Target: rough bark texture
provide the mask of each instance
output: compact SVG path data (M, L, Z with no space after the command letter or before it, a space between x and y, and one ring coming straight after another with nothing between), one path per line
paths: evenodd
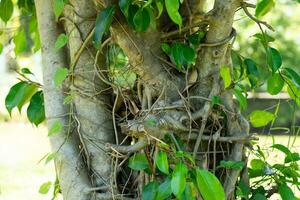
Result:
M65 95L63 93L62 89L55 87L53 79L55 73L58 68L65 66L67 66L67 56L64 50L56 51L54 48L55 41L60 33L56 23L54 13L49 11L52 10L52 3L48 0L37 0L36 3L37 15L42 46L43 77L44 81L44 86L45 110L47 119L47 123L49 128L57 121L63 123L64 127L61 132L50 138L50 140L53 152L57 154L55 161L56 170L64 198L73 200L78 199L89 199L88 191L90 184L85 166L80 156L78 147L79 145L78 137L71 132L72 128L69 123L70 117L69 115L70 111L70 107L63 104Z

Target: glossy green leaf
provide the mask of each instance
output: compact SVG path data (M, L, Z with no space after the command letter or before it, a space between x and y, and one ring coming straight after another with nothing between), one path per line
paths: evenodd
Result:
M54 76L54 83L56 87L60 86L67 77L68 75L68 69L64 68L58 68L55 73Z
M129 8L132 2L132 0L119 0L119 6L122 12L126 18L128 18L129 12Z
M300 154L298 153L292 153L288 155L285 157L285 158L284 162L287 163L292 162L296 162L300 160Z
M197 186L203 198L203 200L225 200L225 193L221 183L220 182L216 176L207 170L199 169L200 168L196 169L196 178Z
M186 177L188 170L185 164L181 161L178 163L177 163L174 169L172 174L171 187L173 194L178 198L180 198L185 189L186 183Z
M159 200L166 199L172 194L171 181L171 177L167 177L164 182L159 185L157 192L156 200Z
M257 5L256 8L255 12L255 16L259 18L263 16L269 12L275 5L274 0L260 0Z
M128 166L132 169L135 170L144 170L148 168L149 166L149 164L145 154L136 154L131 157L130 157Z
M95 26L95 31L93 37L93 42L96 48L99 49L101 48L102 40L102 39L104 35L108 30L112 22L113 17L115 12L115 6L110 6L106 8L99 13L96 19Z
M46 182L41 185L39 189L39 193L41 194L45 194L44 195L48 193L52 185L52 182L50 181L48 182Z
M282 63L282 59L280 53L275 48L269 47L267 50L267 59L269 67L271 68L273 73L274 73L281 67Z
M0 3L0 17L6 24L8 21L12 16L14 8L12 0L1 0Z
M287 184L283 184L279 186L279 193L282 199L283 200L296 200L296 198L291 188L286 185Z
M11 88L8 94L5 99L5 104L6 108L10 114L13 108L17 107L19 110L20 111L23 105L29 101L32 96L36 91L37 90L37 86L36 85L27 83L22 81L16 84L12 87Z
M248 108L247 107L247 99L242 93L240 90L235 88L234 90L234 94L239 103L241 108L244 109Z
M167 12L171 20L178 25L179 25L179 29L181 29L182 23L182 18L179 12L179 9L180 5L179 0L165 0L165 4Z
M267 82L267 90L270 94L275 95L282 91L284 85L284 81L281 76L280 74L276 73L272 75L273 76L269 78Z
M61 129L62 131L63 125L61 121L55 121L51 126L48 132L48 135L49 137L57 134L60 133Z
M257 86L258 78L259 80L259 72L257 68L256 63L251 59L248 58L244 60L244 64L246 65L246 69L249 80L251 84L251 87L254 88Z
M250 114L249 119L250 117L250 121L253 127L261 127L266 125L270 122L275 118L275 115L269 112L260 110L255 110L257 111L254 111Z
M276 149L282 152L287 155L290 155L292 152L285 146L281 144L275 144L271 146L271 147Z
M141 32L146 32L150 24L151 20L150 14L148 10L144 8L140 8L136 13L134 16L133 20L134 26L136 31Z
M166 174L169 174L169 167L167 155L165 152L161 151L157 154L156 161L156 165L160 171Z
M225 89L229 87L231 84L231 80L232 82L231 77L230 68L226 66L224 66L220 68L220 74L224 82L224 85Z
M158 19L161 15L163 11L163 0L155 0L155 4L158 11L156 18Z
M158 183L155 181L153 181L149 183L143 188L142 196L142 200L156 200L157 191L158 187Z
M178 43L174 43L171 47L171 58L178 68L180 70L181 70L183 65L189 65L194 64L196 56L195 50L184 44Z
M65 5L65 4L64 0L55 0L54 3L54 13L57 20L62 13Z
M63 47L68 43L68 36L63 33L59 35L55 43L55 49L58 50Z
M285 68L284 67L283 72L296 86L296 87L300 87L300 77L293 69L289 68Z
M37 126L45 120L45 116L44 99L43 92L41 91L37 91L32 97L30 101L30 103L27 109L27 117L31 123L35 124Z

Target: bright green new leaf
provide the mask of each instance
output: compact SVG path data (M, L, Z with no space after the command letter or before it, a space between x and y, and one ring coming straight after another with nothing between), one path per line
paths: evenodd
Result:
M266 164L265 162L259 159L253 159L252 161L251 159L250 165L253 170L263 170L265 168Z
M247 99L242 93L240 90L235 88L234 90L234 94L239 103L241 108L244 109L248 108L247 107Z
M54 83L56 87L60 86L67 77L68 75L68 69L64 68L58 68L55 73L54 76Z
M224 82L224 85L225 89L231 85L231 81L232 81L231 79L230 68L226 66L224 66L220 68L220 74Z
M37 86L33 84L30 84L26 82L23 81L16 84L12 87L11 88L8 94L5 99L5 104L6 108L11 115L12 108L18 107L19 111L20 111L23 105L29 101L32 96L36 91L37 90Z
M45 116L44 99L43 92L41 91L37 91L32 97L30 101L30 103L27 109L27 117L31 123L35 124L37 126L45 120Z
M113 17L115 12L115 6L110 6L106 8L99 13L96 19L95 26L95 31L93 37L93 42L96 48L99 49L101 48L102 40L102 39L104 35L108 30L112 22Z
M142 196L142 200L156 200L157 191L158 187L158 183L155 181L153 181L149 183L143 188Z
M283 73L297 86L295 87L300 87L300 77L293 69L289 68L284 68Z
M29 51L27 44L27 40L25 32L23 28L22 28L14 35L13 40L13 41L15 45L14 51L16 55L18 55L25 52Z
M55 49L58 50L63 47L68 43L68 36L63 33L59 35L55 43Z
M149 9L144 8L140 8L136 13L133 18L133 20L134 26L136 31L141 32L146 32L150 24L151 20L150 14L148 10Z
M132 169L135 170L144 170L148 168L149 166L148 160L147 159L145 155L146 154L136 154L131 157L130 157L128 166Z
M171 20L178 25L179 25L179 29L181 29L182 23L182 18L179 12L179 9L180 5L179 0L165 0L165 4L167 12Z
M172 174L171 187L173 194L178 198L180 198L185 189L186 183L186 177L188 170L185 164L181 161L178 163L177 163L174 169Z
M39 193L42 194L47 194L49 191L51 187L52 183L51 181L47 182L46 182L41 185L39 189Z
M62 13L64 8L65 4L64 0L55 0L54 3L54 12L56 19L57 20Z
M56 152L48 154L46 159L45 164L47 164L52 161L58 156L58 152Z
M279 193L282 199L283 200L296 200L296 198L291 188L286 185L287 184L283 184L279 186Z
M158 19L161 15L163 11L163 0L155 0L156 7L158 11L158 13L156 17Z
M156 159L156 165L160 171L166 174L169 174L169 167L167 155L165 152L161 151L160 151L157 156Z
M267 58L268 64L274 74L281 66L282 64L282 59L280 53L275 48L269 47L267 50Z
M119 0L119 6L122 12L127 19L129 15L129 8L132 2L132 0Z
M274 0L260 0L256 7L255 14L255 16L259 18L263 16L269 12L275 5Z
M55 121L51 126L48 132L48 135L49 137L57 134L62 130L63 126L62 122L60 121Z
M171 181L171 177L167 177L164 182L159 185L157 192L156 200L166 199L172 194Z
M261 127L266 125L275 118L275 115L269 112L260 110L255 110L257 111L253 111L250 115L250 121L253 127Z
M275 95L282 91L284 85L284 81L280 75L281 74L276 73L274 74L273 75L273 76L268 79L267 84L267 90L270 94Z
M1 0L0 3L0 17L6 24L8 21L12 16L14 7L13 4L12 0Z
M0 43L0 55L2 53L3 49L3 45L4 44Z
M197 168L199 169L196 169L196 178L197 186L203 198L203 200L225 200L225 193L221 183L220 182L215 175L210 172L206 170L201 169Z

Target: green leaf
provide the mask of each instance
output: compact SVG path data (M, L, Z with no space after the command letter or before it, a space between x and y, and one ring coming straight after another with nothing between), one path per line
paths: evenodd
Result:
M201 42L204 38L206 34L205 32L200 31L198 32L197 32L193 34L188 36L188 40L194 47L198 47L199 46Z
M156 159L156 165L160 171L168 175L169 173L169 167L167 155L165 152L161 151L160 151L157 156Z
M8 21L12 16L14 7L12 1L10 0L1 0L0 5L0 17L6 24Z
M65 4L64 0L55 0L54 3L54 12L56 19L57 20L62 13L64 8Z
M251 87L254 88L256 87L259 77L259 72L257 68L256 63L251 59L248 58L244 60L245 66L246 64L247 73L249 80L251 84Z
M197 186L203 198L203 200L225 200L225 193L221 183L220 182L215 175L210 172L209 171L197 168L196 171L196 178Z
M259 159L253 159L252 161L251 159L250 165L253 170L264 170L264 169L266 165L267 164L263 161Z
M180 70L181 70L183 65L189 65L194 63L195 61L196 55L195 50L184 44L178 43L173 43L171 47L171 58L178 68Z
M27 109L27 116L29 120L29 121L37 126L45 120L44 100L43 92L41 91L37 91L32 97L30 101L30 103Z
M283 72L296 86L296 87L300 87L300 77L293 69L289 68L285 68L284 67Z
M55 121L51 126L48 132L48 136L50 137L59 133L60 133L61 129L62 131L63 125L61 121Z
M267 44L267 43L275 41L275 39L269 35L265 33L264 34L260 33L257 33L252 36L254 37L261 41L263 44Z
M14 35L13 40L13 41L15 45L14 51L16 55L18 55L25 52L29 51L27 44L27 41L25 32L23 28L20 30Z
M104 35L108 30L112 22L113 17L115 12L115 6L109 6L100 12L97 17L95 24L95 31L93 37L93 42L96 48L99 49L101 48L102 40L102 39Z
M269 67L271 68L273 73L274 73L281 67L282 63L282 59L280 53L275 48L269 47L267 50L267 59Z
M244 109L248 108L247 107L247 99L242 93L240 90L235 88L234 90L234 94L239 103L241 108Z
M58 68L55 73L54 76L54 83L56 87L60 86L67 77L68 75L68 69L66 68Z
M258 193L254 195L251 199L252 200L267 200L267 198L262 194Z
M146 154L136 154L131 157L130 157L128 166L132 169L135 170L144 170L148 168L149 168L149 164L147 159L145 155Z
M279 193L282 199L283 200L296 200L296 198L291 188L286 185L287 184L283 184L279 186Z
M132 0L120 0L119 2L119 6L122 12L127 19L129 15L129 8L132 2Z
M134 26L136 31L141 32L146 32L150 24L151 20L150 14L148 10L149 9L140 8L135 14L133 18L133 20Z
M288 155L292 154L290 150L285 146L281 144L275 144L271 146L271 147L276 149L282 152L287 155Z
M171 181L171 177L167 177L163 183L159 185L157 192L156 200L166 199L172 194Z
M275 115L269 112L260 110L255 110L257 111L253 111L250 115L250 121L253 127L261 127L266 125L275 118Z
M269 12L275 5L274 1L272 0L262 0L257 4L255 12L255 16L259 18L263 16Z
M163 0L155 0L156 7L158 11L158 13L156 17L158 19L161 15L163 11Z
M267 82L267 90L270 94L275 95L282 91L284 85L284 81L281 76L280 74L276 73L272 75L273 76L269 78Z
M179 29L181 29L182 23L182 18L179 12L179 9L180 5L179 0L165 0L165 4L167 12L171 20L178 25L179 25Z
M63 33L59 35L55 43L55 49L58 50L63 47L68 43L68 36Z
M41 185L39 189L39 193L41 194L45 194L44 195L48 193L51 187L52 183L51 181L47 182L46 182Z
M156 198L157 191L158 187L158 183L155 181L153 181L149 183L143 188L142 196L142 200L155 200Z
M288 155L285 157L285 158L284 162L287 163L292 162L296 162L300 160L300 154L298 153L292 153Z
M196 195L193 191L192 185L193 186L194 186L193 183L189 182L186 184L186 185L185 189L181 197L181 200L194 200L196 199Z
M225 89L231 85L231 81L232 81L231 79L230 68L226 66L224 66L220 68L220 74L224 82L224 85Z
M46 159L45 164L47 164L53 160L59 155L57 154L59 153L56 152L48 154L47 158Z
M0 43L0 55L2 53L3 49L3 45L4 44Z
M188 170L185 164L181 161L178 163L177 163L174 169L172 174L171 187L173 194L179 199L184 191L186 184L186 177Z
M222 160L220 163L220 167L222 167L228 169L232 169L239 170L244 169L242 168L246 165L245 164L243 161L239 161L227 160L229 161Z
M169 45L166 43L162 43L161 45L161 49L167 54L169 55L171 53L171 49Z
M27 68L22 68L21 71L23 74L32 74L33 76L33 73Z
M11 115L11 113L12 109L16 107L21 111L21 109L25 103L27 103L35 92L36 92L37 88L38 87L34 84L30 84L26 82L23 81L16 84L12 87L11 88L8 94L5 99L5 104L6 108Z

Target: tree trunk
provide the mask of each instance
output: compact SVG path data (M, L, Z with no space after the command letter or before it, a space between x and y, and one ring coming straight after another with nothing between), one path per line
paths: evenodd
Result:
M212 11L205 12L205 0L190 0L182 5L181 16L188 16L185 25L194 27L179 32L170 25L171 21L167 16L162 16L157 25L158 30L150 29L145 33L137 33L127 23L118 8L110 29L110 35L100 50L96 50L92 44L91 38L97 14L104 8L111 5L116 5L118 1L92 0L70 0L70 5L65 6L63 14L59 21L55 20L51 0L35 0L42 46L45 102L46 112L49 128L57 120L63 121L65 128L51 140L53 151L58 153L55 162L60 185L65 200L106 199L140 199L140 188L152 178L142 173L131 173L124 163L133 152L145 152L152 156L157 149L157 141L161 141L168 132L186 142L187 149L197 161L197 165L212 171L223 183L227 199L234 199L235 186L240 174L240 170L231 170L223 171L215 167L223 160L243 161L244 139L248 137L249 129L247 121L241 116L233 100L232 89L224 89L223 82L220 76L220 68L227 65L232 71L231 58L231 46L230 42L237 32L232 28L235 12L241 5L241 0L215 0ZM197 53L197 59L193 70L187 70L183 73L176 70L160 48L164 34L174 34L179 37L185 34L184 31L191 32L198 28L208 32ZM134 87L129 91L111 81L106 57L108 50L108 45L117 44L128 57L129 69L137 75ZM53 77L59 67L68 67L70 72L70 79L66 81L63 89L54 86ZM68 47L58 51L53 48L59 34L64 31L69 37ZM223 107L214 109L211 100L215 95L223 99ZM64 106L63 101L66 96L72 96L72 104ZM188 80L192 73L197 73L196 80L190 85ZM138 112L127 113L127 107L134 107ZM146 122L150 120L155 121L155 125L149 126ZM120 144L125 134L127 139L125 144ZM131 192L128 196L123 195L124 190ZM224 154L216 154L218 150L224 150ZM225 114L227 121L221 119ZM243 138L237 141L233 138Z

